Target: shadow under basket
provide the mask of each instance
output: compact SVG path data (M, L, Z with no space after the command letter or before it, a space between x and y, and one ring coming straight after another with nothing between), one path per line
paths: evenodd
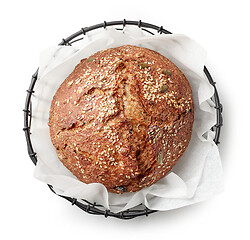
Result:
M147 33L152 35L161 34L172 34L167 30L165 30L162 26L158 27L159 26L140 21L131 21L126 19L119 21L113 21L107 22L105 21L102 23L87 27L82 28L77 32L68 37L63 39L58 45L65 45L70 46L76 42L83 40L85 36L88 32L93 31L97 29L106 29L111 26L115 28L118 31L122 31L126 25L132 25L136 26ZM86 200L82 199L81 202L74 198L69 197L56 194L67 200L73 205L78 207L89 214L108 216L117 218L122 219L131 219L140 216L148 216L149 214L157 212L157 210L152 210L141 204L139 206L123 211L116 213L106 209L102 206L95 203L91 203ZM32 119L32 96L34 92L34 87L36 83L38 75L38 68L32 76L30 85L28 89L25 103L24 114L24 130L27 143L27 146L29 157L36 166L37 160L36 152L34 152L30 136L31 134L30 130ZM215 125L213 126L212 130L215 134L214 140L215 144L219 145L219 140L221 128L223 124L222 113L223 106L220 102L218 92L214 82L206 66L204 66L204 72L207 79L214 89L214 94L212 100L215 105L217 120ZM47 185L53 193L57 194L56 193L51 185Z

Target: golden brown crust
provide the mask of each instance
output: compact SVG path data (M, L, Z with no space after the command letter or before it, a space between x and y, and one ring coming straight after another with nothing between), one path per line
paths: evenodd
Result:
M169 60L160 54L149 49L126 45L117 48L109 49L98 52L87 59L82 59L75 69L61 85L54 96L51 106L49 120L51 140L56 149L59 158L66 167L81 181L88 183L98 182L104 184L110 192L119 193L137 191L144 187L150 186L168 173L183 154L188 145L191 136L194 114L191 88L188 81L182 72Z

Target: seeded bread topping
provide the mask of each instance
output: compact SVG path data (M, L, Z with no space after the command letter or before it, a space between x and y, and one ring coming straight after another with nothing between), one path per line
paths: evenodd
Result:
M60 161L81 181L85 183L103 183L108 191L113 193L134 192L151 185L163 177L169 172L186 150L191 137L194 114L192 91L188 81L182 72L168 59L156 52L145 48L127 45L116 48L108 49L98 52L86 59L82 59L73 71L61 85L52 100L49 118L50 136Z

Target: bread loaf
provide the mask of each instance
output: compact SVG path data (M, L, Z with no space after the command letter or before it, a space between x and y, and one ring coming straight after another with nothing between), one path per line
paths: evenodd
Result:
M109 49L98 52L86 59L82 59L73 71L61 85L54 96L51 105L49 118L50 136L60 161L81 181L85 183L103 183L109 192L117 193L134 192L151 185L163 177L170 171L187 148L191 137L194 115L194 111L191 87L184 74L168 59L156 52L145 48L127 45Z

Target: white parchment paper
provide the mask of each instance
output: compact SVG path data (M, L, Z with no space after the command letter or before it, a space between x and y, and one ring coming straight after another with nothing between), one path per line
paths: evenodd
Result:
M178 34L150 36L137 27L130 26L125 28L123 33L112 28L92 32L74 46L53 46L43 51L40 58L39 73L32 102L32 115L31 136L34 149L37 153L38 161L33 175L38 179L52 185L57 193L63 195L98 203L115 212L127 209L143 203L150 209L161 210L168 210L192 204L209 198L223 189L222 170L221 162L217 146L213 142L213 132L209 130L216 122L216 114L213 103L210 99L213 94L213 88L208 82L203 72L206 59L206 54L202 47L194 41L186 36ZM63 165L58 159L54 148L50 140L48 122L50 104L55 93L60 85L73 70L80 60L102 49L121 46L125 44L129 44L148 48L157 51L171 60L184 72L192 87L194 102L195 117L192 137L187 150L169 174L156 183L135 193L114 194L108 193L105 187L98 183L86 184L81 182L68 170Z

